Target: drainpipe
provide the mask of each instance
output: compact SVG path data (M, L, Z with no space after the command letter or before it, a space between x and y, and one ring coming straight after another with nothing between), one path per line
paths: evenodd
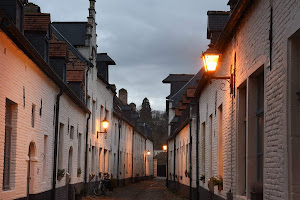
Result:
M88 62L88 68L86 72L86 81L85 79L86 83L86 89L85 93L86 97L85 99L85 103L87 106L88 92L88 73L90 69L90 62Z
M166 163L167 167L167 174L166 183L166 187L169 188L169 183L168 185L169 179L169 166L168 162L169 150L169 142L167 139L167 165Z
M89 113L88 116L86 123L86 143L85 158L85 174L84 176L85 184L87 184L87 175L88 171L87 173L88 157L88 134L89 124L89 120L91 116Z
M53 171L53 175L52 180L53 178L52 193L52 199L55 200L55 196L56 178L57 165L57 161L58 145L57 147L58 139L58 130L59 114L60 98L63 93L62 87L61 89L60 87L60 91L58 95L57 94L56 102L56 106L55 127L55 131L54 148L54 156Z
M174 166L173 173L174 171L173 177L175 178L173 178L175 183L175 180L176 182L175 175L176 169L175 171L176 167L176 139L174 136L174 162L173 160L174 164Z
M119 170L120 171L119 167L120 163L120 143L121 129L121 121L119 118L119 124L118 125L119 129L119 133L118 146L118 156L117 171L117 183L119 187L119 172L120 174Z
M190 200L192 200L192 163L191 165L192 155L191 157L192 153L192 119L189 120L190 134L190 139L189 154L189 161L190 159L189 166L190 164L189 169L190 176L189 174L190 181L190 185L189 190L190 188L190 194L189 196Z
M197 98L196 103L197 104L196 109L197 107L196 112L197 110L196 117L196 191L197 189L196 194L196 199L199 199L199 129L200 117L199 102L199 98Z
M134 156L133 157L134 151L134 131L133 129L132 142L132 183L134 178L133 171L134 173L133 168L134 170L133 166Z
M146 142L147 139L145 137L145 179L146 177L146 171L147 165L146 161L147 157Z

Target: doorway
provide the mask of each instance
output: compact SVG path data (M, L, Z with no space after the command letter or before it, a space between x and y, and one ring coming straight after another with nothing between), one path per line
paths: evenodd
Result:
M27 175L27 199L29 200L30 198L30 194L34 194L35 182L35 164L37 159L36 158L36 147L34 142L31 142L29 146L28 155Z

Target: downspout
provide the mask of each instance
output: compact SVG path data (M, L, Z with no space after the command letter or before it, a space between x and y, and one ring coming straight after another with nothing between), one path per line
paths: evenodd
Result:
M169 183L168 185L169 179L169 166L168 162L169 164L168 160L169 162L168 156L169 158L169 142L167 139L167 165L166 163L167 167L167 172L166 176L167 174L166 183L166 187L169 188Z
M86 89L85 93L86 97L85 99L85 103L87 106L88 92L88 73L90 69L90 62L88 62L88 68L86 72L86 81L85 79L86 83Z
M189 199L193 200L192 199L192 166L191 162L192 158L191 153L192 155L192 119L189 120L190 134L190 138L189 153L189 161L190 159L189 166L189 170L190 186L189 185L190 192Z
M52 180L53 178L52 193L52 199L55 200L55 196L56 196L55 192L56 186L56 177L57 165L57 161L58 145L57 147L58 139L58 130L59 114L60 98L63 93L62 87L61 89L60 87L60 91L58 95L57 94L56 103L56 108L55 113L56 111L55 122L55 131L54 148L54 156L53 171L53 175Z
M173 173L174 171L173 176L174 183L176 180L175 181L175 176L176 168L175 170L176 166L176 139L174 136L174 159L173 164L174 162L174 166Z
M91 116L89 113L88 116L86 124L86 143L85 158L85 172L84 179L86 185L87 183L87 173L88 157L88 134L89 124L89 120Z
M121 128L121 121L119 118L119 125L118 123L119 131L119 135L118 139L119 137L118 142L118 156L117 171L117 183L119 187L119 172L120 174L119 170L120 171L119 167L120 163L120 142Z
M134 168L133 169L134 162L133 164L134 160L134 154L133 156L134 152L134 131L133 129L132 143L132 183L134 179L134 173L133 175L134 170L133 172Z
M272 58L273 54L272 56L273 48L273 6L271 1L270 19L270 25L269 36L270 50L269 54L270 54L269 62L270 72L272 69Z
M197 96L196 100L197 106L196 105L197 110L196 117L196 191L197 189L196 194L196 199L199 199L200 195L199 197L199 130L200 116L199 103L199 99Z
M146 158L147 160L147 155L146 144L146 140L147 140L145 137L145 179L146 177L146 173L147 165L147 161Z

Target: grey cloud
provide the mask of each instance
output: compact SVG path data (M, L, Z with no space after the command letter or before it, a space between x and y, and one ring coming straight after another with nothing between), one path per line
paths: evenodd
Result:
M186 1L178 0L100 0L96 2L97 16L98 52L106 52L116 61L117 65L110 68L110 82L116 84L119 89L125 87L129 93L129 101L134 101L139 107L144 97L148 97L152 104L152 108L161 110L165 109L165 98L169 92L169 85L162 84L161 82L169 73L195 73L201 68L200 57L202 51L206 50L208 42L206 38L207 14L207 10L228 10L227 4L228 0L212 0L208 1L200 0L190 0ZM50 1L38 0L32 0L40 6L43 12L50 12L52 21L85 21L88 14L88 0L54 0Z

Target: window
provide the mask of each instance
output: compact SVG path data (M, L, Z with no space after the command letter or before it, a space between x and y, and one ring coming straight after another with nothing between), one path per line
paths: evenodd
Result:
M64 149L64 124L60 123L59 134L59 146L58 161L58 167L59 169L63 169L63 161L64 157L63 159Z
M99 151L99 172L102 172L102 158L101 160L102 154L102 148L100 148Z
M201 154L202 157L201 158L202 174L205 175L205 149L206 151L205 142L205 122L203 122L202 125L201 129L202 131L202 135L201 133L202 137L201 144L202 148L200 149L202 149Z
M223 113L222 106L221 104L218 108L218 164L217 162L218 168L218 175L222 176L223 178Z
M83 134L79 133L78 140L78 162L77 160L78 168L82 167L81 166L81 146L82 140L81 142L82 138L82 135Z
M264 75L262 72L257 78L257 108L256 112L257 122L257 181L261 183L263 182L263 171L264 163L263 165L264 157Z
M47 159L48 155L47 157L48 151L48 136L46 135L44 135L44 145L43 160L43 177L44 181L46 180L47 176Z
M96 122L95 111L96 102L94 101L92 101L92 134L95 134L95 126Z
M35 123L35 113L36 107L33 103L32 105L32 109L31 118L31 126L34 127Z
M73 139L74 137L74 126L71 126L70 131L70 139Z
M114 144L117 145L117 140L118 130L116 122L115 125L115 133Z
M209 177L212 177L213 176L212 169L213 165L212 167L212 133L213 135L212 130L212 115L210 115L209 118Z
M95 146L92 146L92 156L91 154L92 160L92 164L91 168L92 172L96 173L95 172Z
M3 178L3 190L7 190L11 188L11 174L12 168L11 164L12 160L11 161L12 155L12 142L13 132L15 128L16 118L16 106L17 104L13 102L8 99L6 99L6 104L5 123L5 129L4 158Z
M72 166L73 162L72 164L73 160L72 161L73 157L73 150L72 145L69 150L68 165L68 172L70 175L71 177L72 175L72 170L73 168Z
M101 104L100 109L100 117L99 120L100 118L100 123L104 120L103 115L103 107ZM100 125L100 130L101 132L105 130L102 130L102 125Z
M247 140L247 108L246 104L247 94L247 90L246 83L243 83L241 87L238 90L238 110L237 139L237 149L238 169L237 167L238 172L237 176L238 180L237 188L238 192L238 194L243 195L247 194L246 193L246 181L247 183L246 174L246 169L247 158L246 154L247 144L246 146Z

